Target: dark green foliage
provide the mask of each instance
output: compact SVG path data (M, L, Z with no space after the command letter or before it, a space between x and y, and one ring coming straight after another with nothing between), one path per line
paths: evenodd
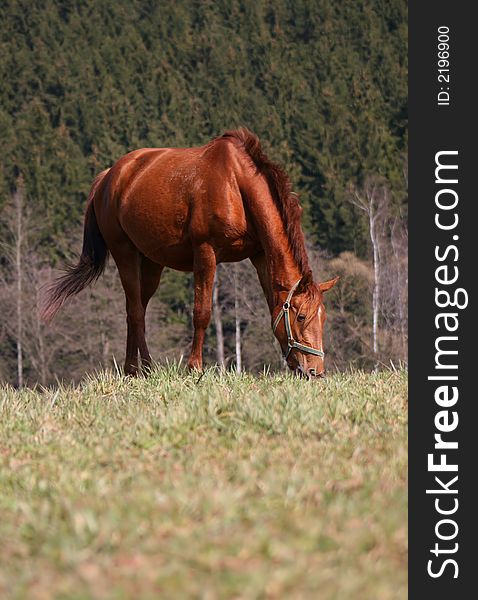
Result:
M313 240L334 253L349 249L366 254L366 230L346 198L349 184L360 184L368 174L386 177L398 207L406 195L402 174L406 143L407 3L403 0L343 0L339 1L281 0L277 2L224 0L147 2L138 0L16 1L2 2L0 33L0 138L2 142L2 163L0 169L0 204L7 198L19 171L24 174L29 202L49 225L45 237L51 256L70 252L68 230L79 227L89 186L95 174L131 149L144 146L177 146L202 144L231 127L244 124L260 135L269 154L286 167L306 209L304 222Z

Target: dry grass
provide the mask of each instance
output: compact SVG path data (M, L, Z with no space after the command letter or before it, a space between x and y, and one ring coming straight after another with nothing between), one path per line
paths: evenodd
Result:
M127 381L105 372L77 387L41 391L0 388L0 597L46 599L261 598L367 600L406 598L407 518L407 440L406 373L338 374L314 385L285 376L252 377L208 372L199 380L173 367L156 371L148 380Z

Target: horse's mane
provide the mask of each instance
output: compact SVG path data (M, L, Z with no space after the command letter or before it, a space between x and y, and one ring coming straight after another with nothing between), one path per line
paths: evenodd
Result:
M270 160L263 151L259 138L245 127L227 131L217 139L229 138L240 144L252 161L257 171L266 178L271 194L280 214L287 233L290 249L294 259L302 275L308 273L310 269L301 222L302 209L297 195L291 191L291 183L288 176L280 166Z

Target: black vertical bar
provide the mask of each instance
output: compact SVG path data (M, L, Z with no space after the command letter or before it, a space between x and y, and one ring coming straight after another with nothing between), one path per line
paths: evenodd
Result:
M410 374L409 407L410 424L409 429L409 551L410 599L475 598L474 536L477 530L473 509L476 504L476 464L478 439L477 394L474 381L478 371L478 329L474 312L476 294L478 227L478 193L475 181L478 177L477 152L473 142L478 129L477 103L474 97L478 70L476 65L478 32L471 3L438 1L430 2L410 2L409 7L409 54L410 62L409 95L410 135L409 163L410 205L409 354ZM443 162L458 165L457 184L440 184L435 181L436 153L441 151L458 151L457 155L443 155ZM460 287L467 291L469 303L466 308L436 307L436 289L448 290L452 295ZM442 435L442 439L458 442L458 449L435 449L437 429L435 418L452 423L454 411L459 419L457 428ZM449 355L442 360L449 365L457 364L457 369L435 369L436 339L446 335L457 336L458 340L442 342L449 349L458 350L458 355ZM442 32L449 28L449 82L443 76L439 82L439 27ZM456 404L445 408L436 404L435 395L437 387L446 385L456 386L459 395ZM436 195L442 189L452 189L458 196L457 208L447 211L437 208ZM443 453L447 464L458 464L458 471L430 472L427 461L429 454L434 454L433 463L439 462ZM437 315L442 312L456 313L459 324L456 332L446 331L443 318L436 323ZM436 279L436 268L448 264L448 279L458 271L458 281L453 284L439 284ZM457 493L426 494L427 490L444 489L435 476L446 485L458 475L458 480L447 488ZM441 223L452 224L455 212L459 220L457 228L442 231L435 223L437 212ZM458 257L452 248L446 258L440 262L435 255L437 246L440 257L451 246L457 246ZM452 204L454 192L443 192L438 199ZM428 376L457 376L458 380L437 381ZM437 513L436 501L441 510L457 510L447 515ZM440 172L450 180L454 176L450 170ZM436 417L442 410L447 410L447 416ZM461 302L466 297L459 293Z

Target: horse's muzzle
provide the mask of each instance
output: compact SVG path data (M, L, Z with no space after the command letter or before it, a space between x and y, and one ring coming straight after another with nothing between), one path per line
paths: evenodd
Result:
M326 371L324 370L319 373L317 373L316 369L312 368L305 370L300 364L295 368L294 373L301 378L306 378L310 380L317 379L322 379L326 377Z

